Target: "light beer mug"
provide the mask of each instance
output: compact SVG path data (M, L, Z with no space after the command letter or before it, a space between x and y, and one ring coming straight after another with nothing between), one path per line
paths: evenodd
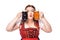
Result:
M32 16L34 16L34 20L39 20L39 15L40 17L39 11L34 11L34 15Z

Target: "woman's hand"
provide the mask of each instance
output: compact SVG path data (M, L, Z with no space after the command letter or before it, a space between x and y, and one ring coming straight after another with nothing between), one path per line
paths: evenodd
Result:
M18 19L22 16L22 13L20 11L16 16Z
M43 12L39 12L39 19L45 18L44 17L44 13Z

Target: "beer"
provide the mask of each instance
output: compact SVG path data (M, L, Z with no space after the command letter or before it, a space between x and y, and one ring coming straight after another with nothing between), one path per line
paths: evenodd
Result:
M27 20L28 16L27 11L22 11L22 21L26 22L25 21Z
M34 16L34 20L39 20L39 15L40 17L39 11L34 11L34 15L32 16Z

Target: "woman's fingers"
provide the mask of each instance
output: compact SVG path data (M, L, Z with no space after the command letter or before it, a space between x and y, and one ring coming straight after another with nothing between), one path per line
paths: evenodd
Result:
M43 12L39 12L40 18L40 19L44 17L44 13Z
M23 13L19 12L16 17L20 18L22 15L22 14Z

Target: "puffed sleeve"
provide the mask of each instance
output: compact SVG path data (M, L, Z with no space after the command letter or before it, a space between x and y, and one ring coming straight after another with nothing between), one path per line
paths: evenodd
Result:
M44 22L43 24L42 20L39 20L39 24L40 28L43 28L44 26Z
M22 17L20 17L20 18L16 23L19 28L20 23L21 25Z

